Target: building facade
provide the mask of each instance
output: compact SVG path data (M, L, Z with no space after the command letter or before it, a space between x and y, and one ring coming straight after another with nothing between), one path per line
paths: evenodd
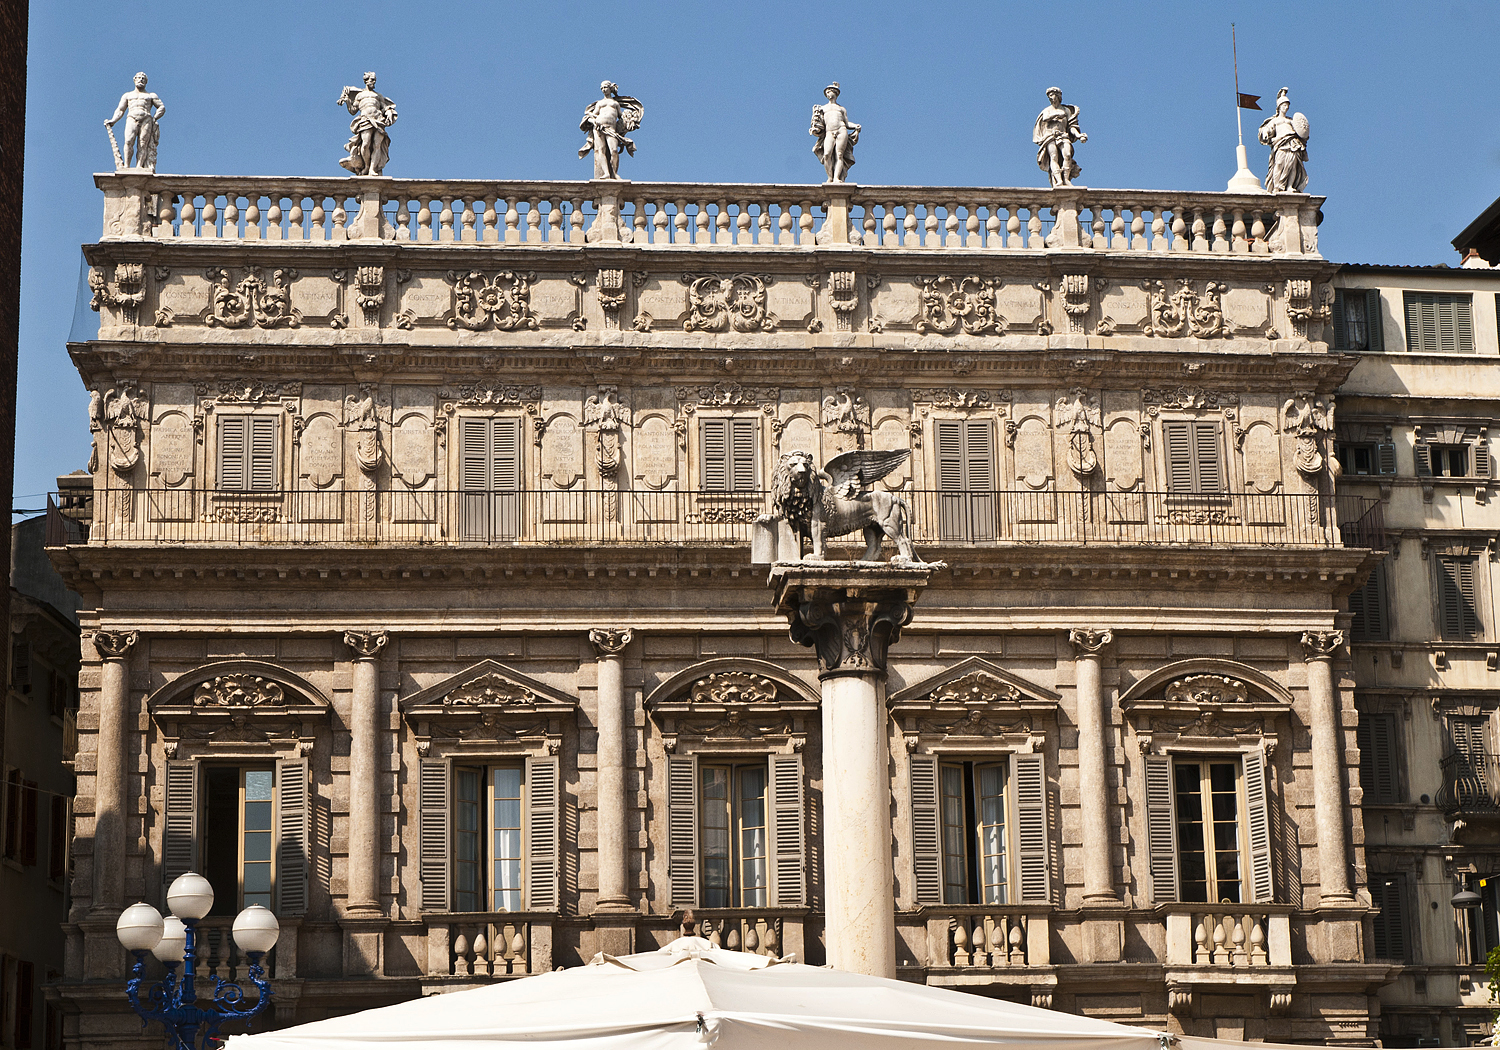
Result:
M226 924L241 904L269 903L283 923L273 965L277 1024L307 1020L654 946L689 927L730 947L824 961L824 766L818 662L773 607L764 561L799 556L765 524L790 454L907 449L910 458L874 486L905 501L917 550L938 568L889 657L886 709L890 822L898 973L909 979L1189 1033L1368 1045L1379 1036L1379 991L1394 967L1372 957L1356 712L1346 602L1381 557L1380 494L1336 491L1333 395L1358 359L1331 350L1335 268L1317 252L1318 197L1105 191L200 178L104 175L105 236L86 249L100 332L69 347L93 400L92 488L66 495L54 559L85 603L75 877L62 1003L73 1048L149 1041L121 997L115 915L195 867L221 894L208 934L218 972L237 972Z

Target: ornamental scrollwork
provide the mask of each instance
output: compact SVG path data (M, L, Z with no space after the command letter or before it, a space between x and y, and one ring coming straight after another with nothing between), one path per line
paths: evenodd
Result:
M303 314L291 305L290 285L298 276L296 269L278 268L273 270L269 282L263 278L261 267L247 267L244 278L232 285L229 270L222 268L209 268L204 276L214 284L210 299L211 312L206 321L208 326L235 329L254 326L263 328L300 327Z
M1014 702L1022 697L1017 687L981 670L976 670L942 685L931 693L929 699L936 703L958 703L966 705L986 705L1004 701Z
M1188 410L1231 410L1239 405L1239 396L1234 393L1184 385L1173 388L1146 388L1141 392L1147 415L1156 416L1161 409Z
M536 280L535 272L501 271L490 277L477 270L465 273L449 270L445 276L453 290L453 304L445 322L450 329L482 330L492 327L503 332L523 329L538 330L541 322L532 313L530 302L531 286Z
M541 400L541 385L527 386L505 384L490 386L475 384L459 384L451 389L444 387L438 396L445 402L445 410L460 407L477 407L529 405Z
M633 631L628 628L596 628L589 631L589 641L601 657L619 656L633 639Z
M1333 432L1334 426L1335 405L1332 395L1316 395L1311 392L1298 392L1284 403L1282 410L1284 419L1283 430L1296 435L1293 461L1297 470L1304 475L1315 476L1322 470L1325 460L1319 448L1320 435Z
M458 706L491 707L520 704L533 704L538 700L535 693L494 673L489 673L476 678L453 690L443 697L442 703L446 707Z
M1301 636L1300 641L1304 654L1304 660L1331 659L1337 655L1345 640L1344 631L1306 631Z
M743 273L726 276L685 274L682 279L688 287L689 316L682 322L685 331L721 332L730 330L743 333L776 331L780 319L768 311L766 286L771 283L771 276Z
M1165 283L1160 281L1154 283L1150 292L1150 306L1152 321L1150 334L1167 337L1180 337L1186 335L1203 338L1226 335L1221 296L1228 289L1221 283L1212 281L1206 282L1202 293L1195 292L1189 279L1178 279L1176 290L1169 292Z
M193 694L192 704L199 707L256 707L281 705L285 703L285 694L282 685L263 677L246 674L235 674L216 677L198 685Z
M116 660L123 659L138 641L140 635L135 631L98 630L94 633L93 640L96 649L103 658Z
M1245 703L1248 699L1248 689L1245 683L1230 677L1206 674L1188 676L1170 683L1165 689L1165 699L1167 703L1200 705Z
M709 675L695 682L691 690L691 701L696 704L730 705L756 703L768 703L775 700L777 691L774 683L767 678L740 671L728 671Z
M921 288L919 312L915 327L917 334L954 334L960 330L971 335L1005 333L1005 322L996 312L995 293L1000 281L973 275L958 277L942 275L917 279Z
M356 268L356 282L358 289L356 297L358 304L364 312L366 323L372 325L378 322L379 312L385 300L385 271L383 266L366 265Z
M113 266L114 288L110 287L103 271L96 267L89 268L88 281L91 292L90 307L97 313L105 306L123 309L127 324L136 324L137 311L144 299L144 264L123 262Z

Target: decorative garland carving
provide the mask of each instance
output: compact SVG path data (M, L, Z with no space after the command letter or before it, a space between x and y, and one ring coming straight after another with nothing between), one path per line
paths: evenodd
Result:
M357 302L364 312L366 325L377 325L379 321L379 312L385 300L385 272L383 266L359 266L356 271L356 282L358 289L356 296Z
M1187 334L1202 339L1226 335L1222 307L1221 294L1228 289L1224 284L1212 281L1206 282L1202 294L1194 291L1190 280L1184 278L1177 281L1177 289L1169 293L1164 282L1156 281L1150 291L1150 305L1152 324L1147 334L1166 337L1179 337Z
M986 705L1004 701L1016 701L1022 695L1017 687L981 670L975 670L937 688L928 697L934 703L959 703L967 705Z
M303 385L300 381L266 382L243 379L219 380L212 388L206 383L196 384L195 391L199 398L211 397L215 404L260 404L275 400L300 397Z
M482 407L526 405L530 406L541 399L542 386L501 385L489 386L474 384L459 384L452 389L445 387L439 391L439 396L445 403L445 410L461 407Z
M1154 417L1163 409L1186 410L1227 410L1240 404L1239 396L1234 393L1186 385L1173 388L1148 388L1141 390L1146 413Z
M858 285L855 271L832 271L830 275L830 302L835 315L837 332L847 332L852 330L852 317L858 305Z
M477 270L466 273L449 270L445 277L453 288L452 307L446 319L449 329L483 330L492 327L498 330L539 329L541 324L532 312L530 304L530 288L537 278L534 272L501 271L490 277Z
M611 327L619 329L619 313L626 301L626 294L624 288L624 269L599 269L598 274L598 300Z
M775 331L780 319L768 312L766 286L773 282L770 275L741 273L728 276L683 274L681 281L688 286L689 315L683 322L684 331L719 332L729 330L742 333Z
M1245 683L1230 677L1206 674L1188 676L1170 683L1165 690L1166 703L1179 704L1230 704L1245 703L1248 699L1248 689Z
M739 671L728 671L709 675L693 684L691 691L691 701L696 704L735 705L773 702L776 698L777 691L774 683L763 677Z
M216 677L198 685L193 694L192 700L193 706L246 707L277 706L285 703L285 694L282 685L263 677L247 674L236 674Z
M921 277L916 280L921 290L919 311L915 329L918 334L953 334L961 330L968 335L1004 334L1006 322L996 313L995 292L1001 281L974 275L956 277L942 275L933 277Z
M1069 319L1070 332L1081 335L1085 330L1085 320L1090 308L1090 283L1088 274L1065 274L1062 278L1062 290L1064 297L1063 307Z
M210 268L204 274L214 285L210 300L211 312L205 323L210 327L223 327L233 329L255 326L263 328L300 327L302 320L302 313L290 305L290 285L298 276L296 269L280 268L273 270L269 284L262 276L262 268L258 266L246 267L244 277L232 287L229 270L222 268Z
M464 705L479 707L494 707L521 704L534 704L538 698L535 693L506 679L500 675L492 672L474 679L458 687L443 697L442 702L445 707Z

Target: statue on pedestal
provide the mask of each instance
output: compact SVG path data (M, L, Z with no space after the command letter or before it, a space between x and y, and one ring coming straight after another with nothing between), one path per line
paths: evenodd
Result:
M1287 88L1283 87L1278 91L1275 113L1261 123L1258 134L1259 141L1271 147L1265 189L1272 193L1304 191L1308 181L1305 163L1307 159L1307 143L1311 134L1308 118L1301 112L1288 116L1290 105Z
M1055 86L1047 89L1049 104L1039 115L1034 126L1033 142L1038 146L1037 162L1040 169L1048 173L1053 188L1073 185L1071 181L1082 172L1074 157L1074 143L1087 142L1087 136L1081 129L1078 122L1079 106L1063 105L1061 89Z
M772 514L762 520L783 521L797 537L810 539L811 552L800 559L800 550L778 553L778 561L820 561L826 558L825 540L862 530L868 545L860 561L878 562L882 540L889 537L898 549L891 561L897 564L922 564L910 539L910 512L905 502L894 494L872 489L873 485L907 460L910 449L892 451L860 450L846 452L834 458L819 472L810 453L797 450L783 455L772 479Z
M855 163L853 148L858 142L861 125L849 122L846 109L837 102L840 92L839 83L833 82L824 89L826 103L814 106L809 134L817 137L813 150L824 166L828 182L844 182L848 171Z
M112 116L104 121L113 148L116 170L142 169L155 173L159 132L158 123L165 115L165 106L157 94L145 91L148 79L144 71L134 75L134 89L123 94ZM123 116L125 120L123 151L115 141L112 128Z
M354 117L350 124L351 136L345 147L349 155L338 164L356 175L381 175L387 162L390 139L386 129L397 120L397 112L393 101L375 90L376 76L375 72L366 72L363 77L364 89L346 85L337 101Z
M579 126L588 136L584 146L577 152L580 158L594 153L594 179L619 179L620 147L633 156L636 144L626 135L640 127L643 116L643 104L633 97L618 95L617 84L605 80L601 85L602 98L589 105Z

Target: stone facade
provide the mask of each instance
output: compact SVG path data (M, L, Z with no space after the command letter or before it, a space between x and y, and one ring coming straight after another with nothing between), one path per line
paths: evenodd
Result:
M986 189L218 179L104 175L105 238L86 248L101 330L69 348L94 399L96 446L87 538L53 554L86 603L78 833L66 982L70 1046L148 1042L112 984L125 963L112 929L118 910L195 864L259 886L241 825L211 818L257 785L274 784L277 1023L301 1021L652 946L691 924L727 945L824 961L824 754L818 659L789 638L751 547L783 454L910 449L909 461L877 484L907 500L918 552L943 563L890 653L885 693L897 972L917 980L1189 1033L1370 1044L1389 964L1369 961L1364 825L1348 816L1360 784L1345 601L1379 556L1378 499L1334 491L1331 397L1355 362L1328 349L1334 267L1317 254L1317 197Z

